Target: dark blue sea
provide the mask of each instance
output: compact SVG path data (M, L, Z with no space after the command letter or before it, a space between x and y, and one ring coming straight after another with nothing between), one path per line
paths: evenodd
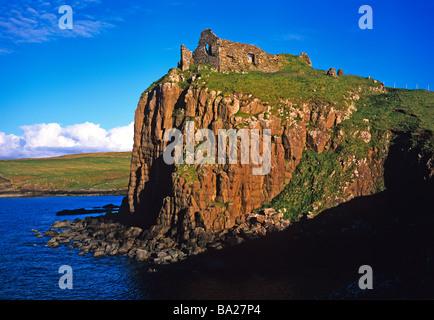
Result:
M164 299L176 300L209 299L213 300L234 299L300 299L316 297L327 293L331 284L321 268L321 264L300 262L292 259L293 251L290 246L287 253L280 243L289 243L287 238L272 238L264 242L258 240L247 245L190 257L186 260L172 265L158 266L121 256L109 256L96 259L91 253L80 257L78 249L70 249L65 243L57 248L50 248L46 246L49 237L38 238L29 230L34 229L44 234L56 220L71 220L100 214L56 216L56 212L66 209L90 208L101 207L108 204L120 205L122 200L121 196L85 196L81 197L11 198L0 198L0 300L157 300ZM72 289L60 289L59 280L64 274L59 272L59 268L66 265L72 269ZM338 283L333 279L333 287L345 285L347 280L338 278ZM307 252L316 248L314 244Z
M122 200L121 196L85 196L81 197L10 198L0 198L0 299L105 299L147 299L146 282L143 278L144 266L132 259L120 256L102 258L96 259L90 254L79 257L77 249L70 249L66 246L61 246L57 248L47 248L48 237L38 238L30 230L35 229L43 234L54 221L67 219L84 218L84 215L57 217L56 212L65 209L70 209L100 207L107 204L120 205ZM59 280L63 274L59 273L59 268L64 265L72 267L72 289L60 289Z

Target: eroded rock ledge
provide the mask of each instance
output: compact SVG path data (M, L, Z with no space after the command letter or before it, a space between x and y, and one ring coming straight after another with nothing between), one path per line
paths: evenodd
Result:
M282 231L290 225L289 221L283 219L283 215L270 208L247 215L244 222L232 228L215 233L210 233L199 227L190 233L190 237L182 243L175 241L171 238L166 236L167 227L156 225L146 230L136 227L130 227L115 221L106 216L94 217L88 217L80 219L57 221L45 232L43 236L52 238L46 243L48 247L55 248L61 245L67 245L71 248L78 248L80 255L91 254L95 257L122 255L141 261L146 261L158 264L170 263L185 259L188 255L196 255L207 250L219 250L227 246L237 245L249 239L263 237L273 232ZM33 230L38 238L42 234Z

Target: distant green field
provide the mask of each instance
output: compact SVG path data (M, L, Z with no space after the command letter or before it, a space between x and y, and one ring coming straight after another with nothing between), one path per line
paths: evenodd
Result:
M0 176L11 181L14 189L49 190L107 190L111 189L120 190L125 190L128 186L131 156L131 152L110 152L108 153L98 153L78 154L52 158L28 159L0 160Z

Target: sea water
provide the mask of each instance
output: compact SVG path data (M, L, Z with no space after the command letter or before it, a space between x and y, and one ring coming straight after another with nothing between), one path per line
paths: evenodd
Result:
M0 300L20 299L35 300L149 300L172 299L286 299L313 297L329 292L324 289L324 277L319 276L323 270L310 264L301 269L292 270L287 265L285 255L281 250L281 246L271 245L277 253L277 258L271 261L261 258L264 253L253 243L252 257L245 255L239 257L236 252L221 250L224 255L197 255L175 265L157 266L120 255L95 258L91 253L81 256L78 249L62 244L56 248L50 248L46 246L49 237L37 238L32 228L44 234L56 220L71 220L99 214L56 216L56 212L66 209L71 210L81 208L89 209L109 204L120 205L123 197L115 196L84 196L80 197L12 198L0 198ZM72 271L72 286L67 286L63 279L68 275L63 272L59 273L59 269Z
M86 216L98 216L99 214L68 216L56 217L56 212L65 209L69 209L101 207L108 204L120 205L122 200L120 196L82 196L76 197L11 198L0 198L0 299L105 299L148 299L146 280L142 277L146 274L144 265L126 257L119 256L107 257L96 259L90 253L80 257L78 249L70 249L66 244L56 248L50 248L46 246L49 237L38 238L30 230L35 229L43 234L55 220L82 218ZM59 273L59 268L65 265L70 266L72 270L72 289L61 289L58 282L64 273Z

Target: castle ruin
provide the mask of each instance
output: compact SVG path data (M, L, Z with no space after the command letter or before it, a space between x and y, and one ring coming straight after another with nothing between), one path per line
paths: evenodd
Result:
M211 29L206 29L201 32L198 47L192 52L185 47L185 45L181 45L181 59L177 66L183 71L188 70L191 65L198 65L209 64L221 72L251 71L252 70L266 72L277 72L282 66L282 56L271 54L265 52L261 49L253 45L239 43L221 39L214 34Z

